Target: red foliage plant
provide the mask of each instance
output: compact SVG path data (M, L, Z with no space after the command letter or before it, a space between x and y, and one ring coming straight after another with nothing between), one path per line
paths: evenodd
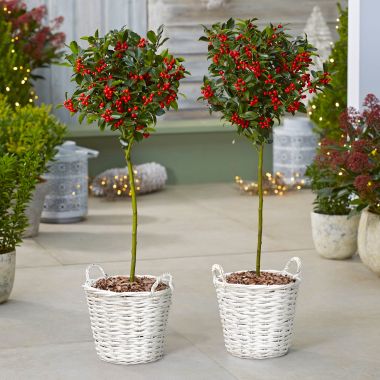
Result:
M29 65L32 70L39 67L44 67L49 64L57 62L63 53L62 49L65 41L65 33L57 31L63 21L63 17L58 17L50 22L46 23L47 13L47 9L45 5L29 9L23 1L19 0L0 0L0 18L11 23L12 34L17 47L17 44L29 59Z
M358 196L352 202L359 211L363 208L369 206L369 210L380 215L380 103L374 94L369 94L365 99L363 105L363 110L360 112L353 108L349 108L341 115L340 120L341 135L339 141L322 140L317 159L317 165L322 169L327 168L336 175L339 179L334 187L341 187L349 188Z

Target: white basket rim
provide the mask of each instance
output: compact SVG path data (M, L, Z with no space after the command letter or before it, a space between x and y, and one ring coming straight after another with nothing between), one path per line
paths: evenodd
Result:
M265 289L270 290L281 289L291 287L296 285L298 286L301 281L301 279L298 274L293 274L289 272L285 271L275 270L268 270L264 269L266 270L261 270L261 272L265 272L281 274L287 276L291 278L296 281L287 284L279 285L262 285L252 284L248 285L242 284L238 284L225 282L219 277L215 277L214 283L220 285L224 287L238 288L247 289ZM223 275L227 276L234 273L240 273L249 271L253 270L239 270L241 271L228 272Z
M163 280L161 282L169 286L165 289L152 291L136 292L113 292L113 291L96 288L93 286L98 280L106 278L112 278L120 276L127 277L126 275L115 275L111 276L104 277L102 276L95 279L91 279L90 281L86 281L82 286L86 291L91 291L100 295L111 297L145 297L157 295L163 295L172 291L171 280L169 284ZM157 279L161 276L147 275L134 275L137 277L145 277Z

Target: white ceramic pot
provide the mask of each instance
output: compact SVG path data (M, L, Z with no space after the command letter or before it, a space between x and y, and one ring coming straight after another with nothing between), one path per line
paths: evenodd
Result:
M357 234L360 215L355 215L349 218L345 215L329 215L311 212L311 222L313 239L316 251L322 256L329 259L347 259L352 257L357 251Z
M212 269L214 285L216 289L220 315L223 331L225 346L229 353L240 358L263 359L276 357L284 355L288 352L293 336L293 326L297 295L300 282L300 276L301 262L299 258L293 257L286 265L283 271L265 271L286 275L296 280L286 285L244 285L227 283L226 278L230 273L225 273L220 265L215 264ZM290 273L289 267L292 262L297 263L297 269L295 274Z
M359 255L364 264L377 274L380 275L380 215L372 213L367 210L363 210L361 215L358 232L358 249Z
M43 209L45 198L48 191L48 187L46 182L42 182L37 184L32 197L25 211L25 213L28 219L29 225L22 236L26 238L33 237L38 235L39 228L41 216Z
M13 287L14 279L15 275L16 253L17 252L13 251L8 253L0 254L0 304L4 302L8 299Z

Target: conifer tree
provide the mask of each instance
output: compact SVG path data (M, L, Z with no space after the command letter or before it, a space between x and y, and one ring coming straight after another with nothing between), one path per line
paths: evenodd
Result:
M330 73L332 80L330 83L331 87L326 89L311 99L309 103L309 116L316 126L315 131L323 137L334 138L339 138L340 134L339 123L339 116L347 108L347 52L348 8L343 9L339 3L338 8L339 15L337 29L340 38L334 44L330 55L324 65L324 70Z

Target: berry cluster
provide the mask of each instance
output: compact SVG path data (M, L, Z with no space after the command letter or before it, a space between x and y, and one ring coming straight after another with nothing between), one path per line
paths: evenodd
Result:
M244 129L249 127L249 122L248 121L243 119L239 117L237 113L234 113L231 118L230 121L234 124L239 125L239 126Z
M105 99L111 100L115 91L115 88L113 87L109 87L107 84L104 88L103 92L105 97L107 98Z
M70 112L75 113L77 112L77 110L74 105L72 99L68 99L64 101L64 104L65 108L69 110Z

